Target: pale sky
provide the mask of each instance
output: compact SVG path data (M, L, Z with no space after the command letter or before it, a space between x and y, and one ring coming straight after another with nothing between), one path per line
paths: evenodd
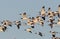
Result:
M27 12L28 15L32 16L36 16L40 10L42 6L45 6L47 12L48 7L51 7L52 11L57 11L58 7L59 3L60 5L60 0L0 0L0 21L8 19L9 20L13 21L17 20L21 20L19 14L23 12ZM44 27L38 26L40 25L34 25L37 27L31 31L33 32L32 34L25 31L23 30L29 27L27 26L20 26L22 27L18 30L16 26L14 24L13 27L7 27L9 28L5 31L7 32L0 32L0 39L15 39L13 38L20 39L50 39L52 37L50 33L47 31L50 31L51 29L47 24L47 22ZM38 32L39 31L43 32L45 36L43 37L40 36L33 33L36 32ZM59 31L60 32L59 28L60 28L59 26L58 28L56 27L55 26L52 30ZM58 34L56 35L60 37L60 34ZM57 24L56 26L58 26Z

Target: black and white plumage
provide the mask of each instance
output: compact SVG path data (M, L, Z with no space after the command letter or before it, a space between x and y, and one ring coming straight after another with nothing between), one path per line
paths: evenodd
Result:
M40 19L39 24L43 26L44 26L44 20L42 19Z
M57 15L60 19L60 5L58 5L58 8Z
M32 28L34 28L34 22L32 20L31 27Z
M0 30L1 32L5 32L7 28L6 26L0 25Z
M14 21L16 26L17 26L18 29L20 29L21 23L21 21Z
M32 33L31 29L32 30L31 28L27 28L29 29L25 29L25 31Z
M8 26L12 27L12 22L8 20L3 20L1 23L3 24L1 25Z
M24 20L27 20L28 19L27 16L26 12L25 12L21 14L19 14L23 17L20 19Z
M42 17L43 20L45 20L45 17Z
M60 19L59 17L57 24L60 25Z
M4 26L3 31L5 32L7 28L8 27Z
M50 32L52 35L52 37L56 37L56 33L57 33L59 32L51 31Z
M40 12L43 20L45 20L46 13L45 8L45 6L43 6Z
M53 28L53 24L52 23L48 25L51 26L49 27Z

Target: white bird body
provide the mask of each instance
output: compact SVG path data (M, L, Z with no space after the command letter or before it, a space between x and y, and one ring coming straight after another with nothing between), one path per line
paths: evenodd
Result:
M29 21L28 23L27 21L27 25L31 26L35 24L36 23L32 22L33 21ZM31 23L35 23L34 24L33 24Z
M23 17L22 21L23 20L27 20L28 18L27 17Z
M57 39L54 37L52 37L52 39Z
M22 15L22 19L25 20L27 20L28 16L27 18L26 12L25 12L20 15Z
M45 14L45 10L43 8L41 11L41 15Z
M20 24L20 22L16 20L15 22L14 20L15 24L16 25Z
M27 25L31 25L31 19L28 19L27 21Z
M43 6L40 12L41 14L41 16L46 16L45 6Z
M11 26L12 24L12 22L8 20L3 20L3 21L2 25L7 26Z
M2 25L0 25L0 32L5 32L6 29L7 28Z
M27 32L30 32L31 30L31 28L26 29Z
M44 21L41 19L40 18L39 24L43 26L44 25Z
M35 18L36 19L32 20L35 24L36 23L39 21Z
M2 27L0 27L0 32L3 32Z
M31 22L27 22L27 25L31 25Z
M60 25L60 19L59 17L57 24Z

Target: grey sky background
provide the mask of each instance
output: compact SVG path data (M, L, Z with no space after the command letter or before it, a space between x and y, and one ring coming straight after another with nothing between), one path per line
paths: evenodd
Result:
M48 7L51 7L52 11L57 11L58 7L59 3L60 5L60 0L0 0L0 21L8 19L9 20L13 21L17 20L21 20L19 14L24 12L28 12L26 13L31 16L35 16L39 14L38 13L43 5L44 6L45 6L47 12ZM20 39L50 39L51 38L51 34L49 33L49 29L50 31L51 29L47 24L47 22L44 27L38 26L40 25L35 25L35 29L32 30L33 33L32 34L25 31L23 30L29 27L27 26L20 26L22 27L18 30L16 26L14 24L13 27L7 27L9 28L5 31L7 32L0 32L0 39L15 39L13 38ZM38 32L39 31L43 32L45 36L43 38L38 35L34 34L34 32ZM51 30L53 30L60 32L59 28L60 28L59 26L58 28L56 27L55 27ZM60 34L55 35L59 37L60 37ZM57 24L56 26L58 26ZM48 18L47 17L47 19L48 19Z

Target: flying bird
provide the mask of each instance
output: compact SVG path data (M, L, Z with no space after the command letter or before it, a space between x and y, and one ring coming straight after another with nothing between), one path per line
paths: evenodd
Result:
M8 26L12 27L12 22L8 20L3 20L1 23L3 24L1 25Z
M45 8L45 6L43 6L40 12L43 20L45 20L46 13Z
M44 26L44 21L41 19L40 18L39 24L43 26Z
M0 25L0 30L1 32L5 32L7 28L7 27Z
M25 29L25 31L32 33L31 29L32 30L31 28L27 28L29 29Z
M59 33L55 31L50 31L50 32L52 35L52 37L56 37L56 33Z
M28 19L27 16L26 12L25 12L21 14L19 14L23 17L20 19L24 20L27 20Z
M17 28L20 29L21 23L21 21L14 21L15 25L17 25Z
M59 24L60 26L60 19L59 17L57 24Z
M31 28L34 28L35 23L32 21L31 20L32 24L31 22Z
M60 19L60 5L58 5L58 10L56 12L57 15Z

